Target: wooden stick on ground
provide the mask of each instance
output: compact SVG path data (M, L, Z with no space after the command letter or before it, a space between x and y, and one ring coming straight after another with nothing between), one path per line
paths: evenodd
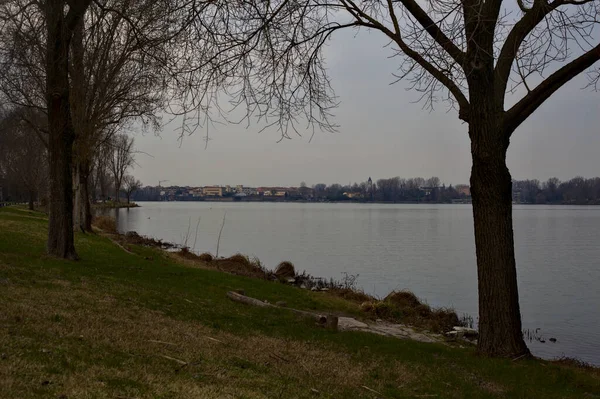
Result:
M245 296L232 291L227 292L227 296L231 299L235 301L255 306L262 307L268 307L286 309L303 316L308 317L314 319L321 325L333 330L337 330L338 324L338 317L333 315L326 315L309 312L285 307L279 307L266 302L261 301L257 299Z

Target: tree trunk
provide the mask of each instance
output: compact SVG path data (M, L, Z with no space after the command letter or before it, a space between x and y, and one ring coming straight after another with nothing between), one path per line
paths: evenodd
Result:
M116 180L115 183L115 202L120 202L119 196L120 190L120 186L121 186L120 182Z
M74 135L70 114L69 97L68 64L69 35L65 26L64 9L64 1L49 1L46 5L47 43L46 93L48 108L50 171L50 183L49 224L47 250L50 255L70 259L77 259L74 243L73 226L72 155Z
M106 201L106 183L104 170L99 166L98 167L98 179L97 177L99 187L100 189L100 197L102 201Z
M92 218L89 194L89 179L90 167L84 162L78 162L76 168L76 174L75 183L77 187L75 198L75 208L74 212L75 218L75 227L85 232L92 232L91 222Z
M508 138L499 131L492 113L488 113L488 119L478 123L470 122L470 134L472 142L472 155L473 161L471 179L478 277L479 307L479 331L478 350L484 355L515 358L530 353L523 339L519 303L512 220L512 185L511 176L506 165L506 151L508 147Z
M34 210L35 192L32 190L29 191L29 196L28 209L30 210Z

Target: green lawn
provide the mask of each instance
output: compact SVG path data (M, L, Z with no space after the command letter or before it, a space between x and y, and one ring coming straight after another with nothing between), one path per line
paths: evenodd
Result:
M288 311L257 308L230 301L225 294L230 289L244 289L247 295L273 302L284 299L290 307L356 313L356 305L325 294L178 264L159 250L133 246L131 255L102 236L76 234L76 244L81 260L75 263L46 257L44 251L47 221L44 215L14 207L0 208L0 398L373 398L600 398L600 371L535 360L517 361L480 358L473 350L398 340L364 333L334 332L320 328Z

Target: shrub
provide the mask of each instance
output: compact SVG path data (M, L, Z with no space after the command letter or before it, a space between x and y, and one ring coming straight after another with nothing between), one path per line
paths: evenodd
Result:
M411 308L415 309L421 305L422 305L421 301L417 298L415 294L409 291L392 291L385 299L385 301L389 302L400 308Z
M213 260L213 256L209 253L203 253L198 257L200 261L206 262L208 263L212 261Z
M279 264L275 270L275 274L279 279L294 278L296 274L294 266L291 262L287 261L284 261Z
M224 260L226 260L231 262L240 263L245 265L249 265L250 264L250 260L245 256L239 253L236 254Z

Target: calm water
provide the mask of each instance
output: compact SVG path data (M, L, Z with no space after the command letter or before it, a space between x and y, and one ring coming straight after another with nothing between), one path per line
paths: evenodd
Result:
M392 290L410 289L433 306L453 306L459 313L477 314L476 268L471 205L404 205L261 203L144 202L140 208L119 211L119 228L181 244L190 225L189 247L194 245L196 222L200 219L195 251L215 253L220 225L226 211L226 220L221 239L219 255L226 256L239 252L256 256L272 269L282 260L291 260L300 271L305 270L313 275L341 279L342 273L359 274L358 285L370 293L383 297ZM573 356L600 366L600 321L598 315L600 308L600 207L515 206L514 219L520 294L524 328L540 330L547 343L532 342L528 345L536 355L544 357ZM548 342L549 337L557 337L558 343Z

